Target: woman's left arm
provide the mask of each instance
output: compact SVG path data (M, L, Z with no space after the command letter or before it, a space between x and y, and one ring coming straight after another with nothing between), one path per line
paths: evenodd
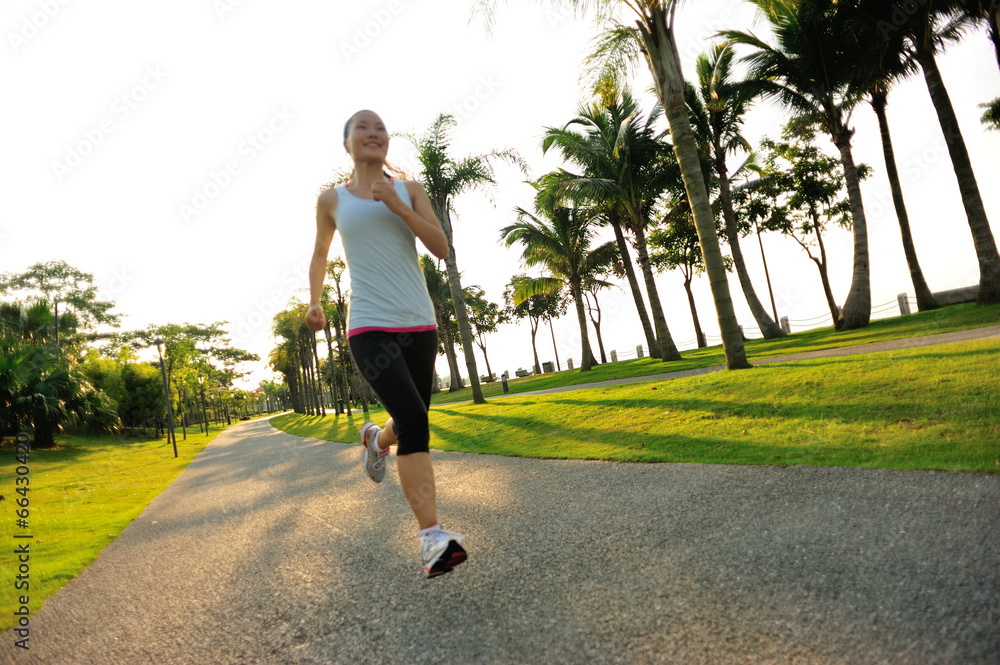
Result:
M450 251L446 237L439 221L434 213L428 195L421 184L413 182L406 183L413 207L407 206L399 197L392 185L384 182L376 182L372 191L375 200L383 201L392 212L400 216L431 253L439 259L446 259Z

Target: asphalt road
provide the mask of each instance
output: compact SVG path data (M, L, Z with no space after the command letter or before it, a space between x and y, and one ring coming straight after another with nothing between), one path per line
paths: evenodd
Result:
M824 663L1000 663L1000 477L972 474L805 467L788 468L532 460L434 451L440 514L447 527L467 534L470 560L452 573L429 581L423 578L414 523L392 467L380 486L362 476L361 447L293 437L255 420L221 434L96 560L31 617L30 653L14 649L12 633L3 634L0 662L65 664L432 663Z

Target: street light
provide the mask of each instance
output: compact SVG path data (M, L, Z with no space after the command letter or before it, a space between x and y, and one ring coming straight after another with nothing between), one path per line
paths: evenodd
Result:
M172 416L172 410L169 393L163 358L163 349L164 341L160 336L152 341L157 347L164 388L164 392L167 410L168 420L168 439L172 439L174 458L178 457L176 441L176 437L174 431Z
M203 407L203 419L205 427L205 432L207 436L208 433L208 424L207 411L205 401L204 382L205 378L203 373L199 372L197 378L200 388L202 405Z

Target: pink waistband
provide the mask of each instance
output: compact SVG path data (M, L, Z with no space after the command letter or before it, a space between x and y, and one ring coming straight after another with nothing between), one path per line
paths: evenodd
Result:
M349 338L362 333L374 331L378 331L394 333L417 332L422 332L436 330L437 324L430 324L430 325L411 327L387 327L371 326L354 329L347 332L347 337Z

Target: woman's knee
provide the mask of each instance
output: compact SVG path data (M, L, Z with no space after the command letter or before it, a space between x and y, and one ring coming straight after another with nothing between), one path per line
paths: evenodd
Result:
M397 455L404 455L419 452L429 452L429 421L427 412L411 413L404 421L394 417L394 423L397 434Z

